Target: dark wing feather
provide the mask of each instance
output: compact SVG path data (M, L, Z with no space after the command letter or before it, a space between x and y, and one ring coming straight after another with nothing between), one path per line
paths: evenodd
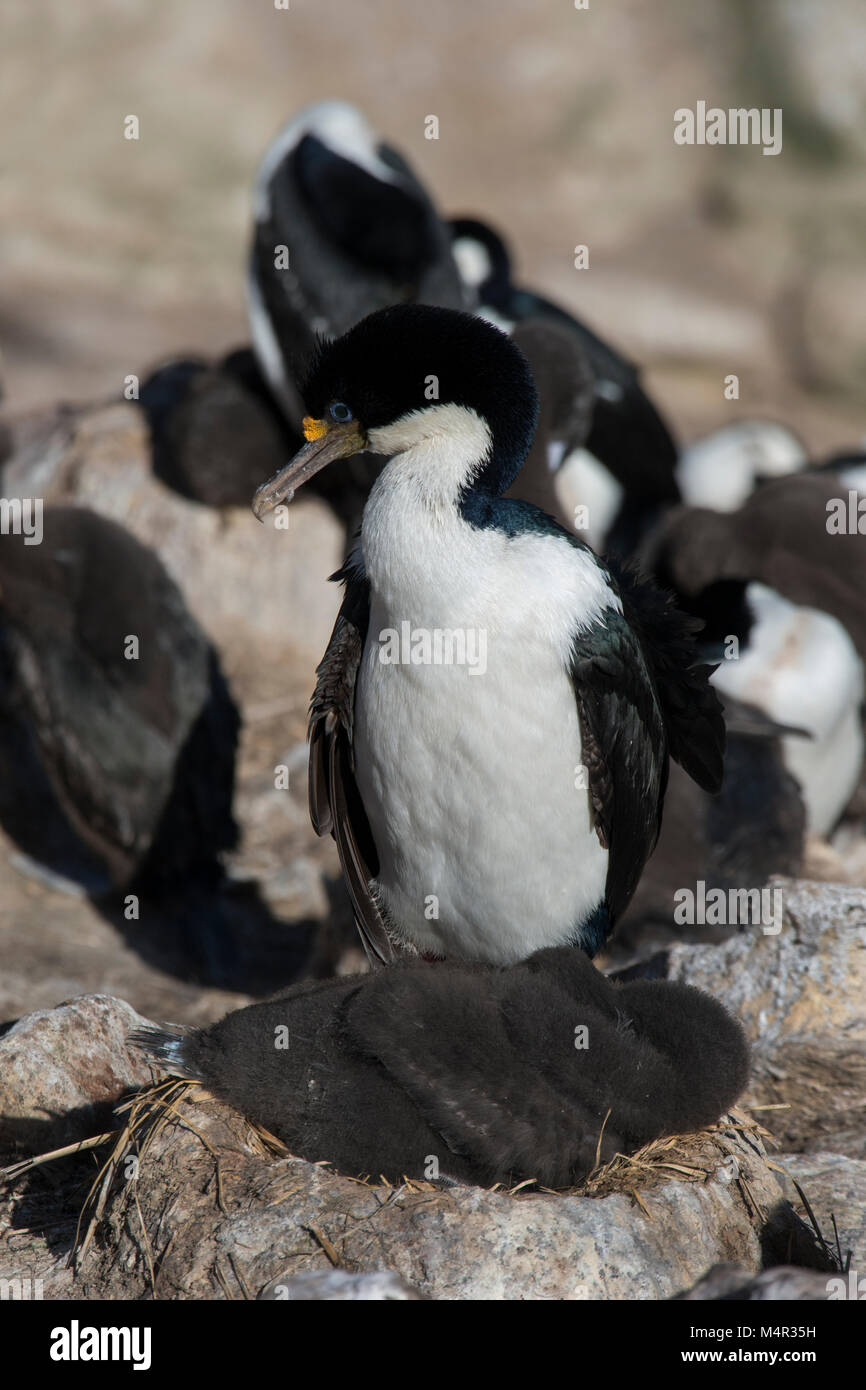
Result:
M316 834L320 837L333 832L333 819L329 798L330 763L329 748L332 737L325 738L325 719L310 723L308 778L309 805L311 821Z
M701 622L679 611L670 595L642 577L633 566L611 567L628 623L639 635L656 690L667 734L670 754L703 790L716 793L722 784L725 741L725 727L721 703L714 689L708 682L714 667L701 664L695 638Z
M583 754L597 834L610 853L605 899L612 925L628 904L659 835L671 755L704 791L717 792L722 782L725 733L722 705L708 680L713 668L700 663L694 635L699 623L677 610L670 596L645 579L634 568L609 565L609 579L622 604L622 614L611 607L573 642L571 671L580 721Z
M354 776L353 743L355 686L369 620L369 584L355 556L333 578L345 581L345 596L325 654L317 670L317 682L310 709L309 801L312 824L318 835L331 834L335 839L356 922L371 964L390 963L397 955L369 886L378 871L378 856Z
M578 635L573 643L571 668L581 729L582 754L588 777L589 793L599 841L610 850L605 901L612 926L627 906L659 834L663 796L667 780L668 754L663 720L639 640L623 616L610 607L601 621Z

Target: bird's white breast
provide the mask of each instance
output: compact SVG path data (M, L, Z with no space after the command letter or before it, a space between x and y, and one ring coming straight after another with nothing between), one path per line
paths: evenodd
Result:
M677 479L684 503L694 506L709 507L717 511L731 512L741 506L753 492L758 478L778 478L801 471L807 465L807 456L799 439L784 427L769 421L738 421L711 434L682 450L677 470Z
M603 552L608 535L624 498L624 488L595 456L582 447L569 452L555 476L555 491L564 515L568 517L573 529L578 530L581 537L597 551ZM584 508L587 524L581 528L575 527L575 518L579 515L578 508Z
M361 543L372 592L370 623L357 690L355 738L357 780L380 858L378 891L396 934L425 952L503 962L519 959L540 946L565 943L603 898L608 858L591 825L585 778L580 777L581 743L574 694L567 667L574 632L597 619L606 605L618 606L592 556L550 536L524 535L510 539L498 531L473 529L446 499L433 500L423 485L426 469L435 469L443 443L429 439L391 462L374 486L365 512ZM462 630L477 667L462 664L382 662L382 634L400 631L403 623L413 631Z
M864 752L860 707L863 697L863 665L845 628L828 613L794 605L772 589L756 583L747 586L746 598L755 620L748 645L737 659L723 661L710 679L721 692L761 708L777 722L809 730L812 739L790 736L783 740L785 763L801 785L810 829L825 835L833 826L856 788Z

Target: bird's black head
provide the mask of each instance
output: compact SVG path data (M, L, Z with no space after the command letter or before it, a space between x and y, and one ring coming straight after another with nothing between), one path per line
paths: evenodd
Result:
M289 496L301 483L329 461L366 448L393 458L427 441L430 472L439 471L455 495L469 490L491 496L501 496L514 480L532 442L539 401L528 362L509 337L482 319L458 311L421 305L395 305L368 316L340 338L321 347L303 386L309 415L303 425L308 444L284 471L258 490L254 507L258 516Z

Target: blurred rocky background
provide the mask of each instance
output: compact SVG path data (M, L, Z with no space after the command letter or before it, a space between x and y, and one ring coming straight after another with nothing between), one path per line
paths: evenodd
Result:
M866 21L857 0L763 0L663 0L649 8L635 0L578 10L567 0L539 0L530 13L518 0L346 4L344 0L293 0L285 11L268 0L214 0L182 6L165 0L89 0L85 6L8 0L0 17L4 74L0 105L3 132L0 327L8 403L17 409L55 400L116 393L125 375L168 351L221 349L246 338L242 281L252 174L270 138L293 111L311 101L337 96L361 106L374 128L405 153L446 213L477 212L511 235L520 273L647 364L649 388L685 437L726 422L733 411L779 413L819 452L858 441L866 429L862 392L866 339L861 307L866 290ZM700 99L712 104L784 107L782 155L765 158L759 148L676 146L672 113ZM724 402L720 379L730 370L741 374L740 405ZM590 247L590 270L573 270L573 246ZM140 140L123 139L123 118L139 116ZM439 140L425 140L425 116L439 117Z

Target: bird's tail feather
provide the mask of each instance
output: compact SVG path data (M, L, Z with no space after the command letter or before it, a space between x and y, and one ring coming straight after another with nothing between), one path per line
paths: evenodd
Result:
M160 1069L172 1075L191 1080L200 1080L191 1055L191 1044L195 1031L179 1025L159 1027L146 1027L134 1030L128 1036L128 1043L142 1053Z

